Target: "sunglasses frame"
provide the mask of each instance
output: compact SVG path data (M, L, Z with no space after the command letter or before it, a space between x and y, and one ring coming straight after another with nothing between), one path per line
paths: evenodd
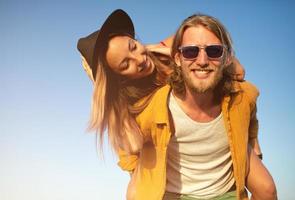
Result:
M224 53L227 48L225 45L219 44L210 44L208 45L192 45L180 46L178 49L180 52L183 58L187 60L193 60L197 59L197 58L199 55L201 49L204 49L208 58L208 59L212 60L219 59L223 57L225 53ZM219 57L213 58L215 57L210 57L207 52L206 49L207 47L211 47L209 46L221 46L223 48L222 55ZM198 47L199 50L197 55L195 56L197 57L191 58L187 58L183 56L183 48L187 48L185 47Z

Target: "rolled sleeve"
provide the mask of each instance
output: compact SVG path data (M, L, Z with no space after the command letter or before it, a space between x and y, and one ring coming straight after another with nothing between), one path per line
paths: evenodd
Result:
M125 171L132 172L136 167L138 160L138 155L136 154L129 154L126 152L122 150L119 150L119 160L118 164L121 169Z

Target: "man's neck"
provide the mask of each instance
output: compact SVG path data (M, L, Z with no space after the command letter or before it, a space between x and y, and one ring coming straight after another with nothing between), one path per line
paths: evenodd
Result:
M211 121L217 117L220 114L221 110L221 105L214 100L214 93L212 90L200 93L187 88L184 96L181 96L174 93L177 102L185 113L192 119L195 121L200 122L207 122Z

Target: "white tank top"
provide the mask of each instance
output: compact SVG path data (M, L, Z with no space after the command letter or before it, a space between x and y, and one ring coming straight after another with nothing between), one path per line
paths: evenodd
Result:
M186 194L195 198L206 199L215 197L226 193L234 184L231 155L229 147L228 140L222 114L210 122L204 123L197 122L193 120L185 114L176 101L172 93L170 93L169 108L171 112L175 129L175 133L171 138L168 147L167 174L167 180L166 191L181 194Z

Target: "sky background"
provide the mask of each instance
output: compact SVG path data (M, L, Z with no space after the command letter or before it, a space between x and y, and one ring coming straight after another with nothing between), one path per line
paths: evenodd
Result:
M258 100L258 115L260 122L259 138L264 157L263 161L271 173L276 183L279 199L286 200L295 199L295 161L294 157L295 135L295 95L295 73L294 59L295 41L294 37L295 25L295 1L252 0L248 1L226 0L205 0L163 1L159 0L139 1L59 0L46 1L42 0L0 0L0 200L96 200L100 199L119 200L124 199L129 175L118 168L116 156L106 146L103 158L97 154L94 134L85 132L89 118L92 90L92 85L82 68L80 56L76 48L77 40L98 29L106 18L114 9L121 8L128 12L134 22L137 38L144 43L156 43L175 32L181 21L193 13L200 12L217 17L227 28L233 38L236 55L246 70L246 79L255 84L260 90L260 96Z

